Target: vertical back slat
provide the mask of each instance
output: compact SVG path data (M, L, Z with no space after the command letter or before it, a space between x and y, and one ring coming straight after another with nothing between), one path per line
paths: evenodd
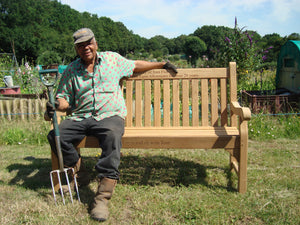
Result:
M192 82L192 126L199 126L199 103L198 99L199 91L199 86L198 81L197 79L193 79Z
M135 126L137 127L141 127L142 125L142 92L142 82L141 80L137 80L135 83Z
M228 120L227 103L227 84L226 79L221 79L220 82L220 90L221 108L221 113L220 111L221 119L221 126L226 126L228 124Z
M145 108L144 106L145 114L145 126L151 126L151 94L152 96L151 87L151 80L145 80L145 95L144 93L145 99Z
M172 91L173 97L172 101L173 105L172 111L173 109L172 117L173 115L173 126L180 126L180 116L179 111L180 107L179 102L179 92L180 94L179 85L179 80L173 80L173 84Z
M202 126L208 126L209 121L208 118L208 80L206 79L201 79L201 106L202 122Z
M154 126L161 126L161 113L160 109L161 99L160 84L160 80L154 80Z
M165 127L169 127L170 125L170 81L168 80L164 80L163 83L163 111L164 125Z
M182 122L183 126L189 126L189 80L184 79L183 81L182 79Z
M126 83L126 105L127 109L126 124L127 127L132 127L133 125L132 121L133 115L132 117L133 110L132 112L133 104L132 98L133 88L133 81L131 80L127 80Z
M237 91L236 68L236 63L234 62L230 62L229 65L229 70L230 88L230 102L234 102L237 101ZM237 116L232 114L232 111L231 114L231 126L236 127L237 125Z
M214 126L218 126L218 80L216 79L211 79L211 125Z

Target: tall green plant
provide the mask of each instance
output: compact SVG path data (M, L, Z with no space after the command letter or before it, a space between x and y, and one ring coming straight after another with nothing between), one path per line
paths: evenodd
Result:
M40 81L38 71L39 68L31 65L23 60L21 65L18 68L15 73L14 80L16 84L16 85L20 86L22 94L38 94L42 93L45 88Z
M248 31L244 31L244 26L243 28L239 28L237 23L237 19L235 19L235 26L233 30L229 35L225 37L224 48L224 59L226 64L231 61L235 61L237 64L237 71L239 83L242 87L244 83L248 81L252 73L259 71L263 74L263 69L265 66L264 62L267 60L267 55L272 46L265 50L261 49L257 46L252 34ZM261 79L262 82L262 76Z

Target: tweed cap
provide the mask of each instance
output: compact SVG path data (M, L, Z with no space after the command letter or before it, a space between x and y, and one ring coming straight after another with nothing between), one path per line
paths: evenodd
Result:
M78 30L73 34L74 44L76 44L80 43L85 42L93 38L94 36L94 34L91 29L87 28L82 28Z

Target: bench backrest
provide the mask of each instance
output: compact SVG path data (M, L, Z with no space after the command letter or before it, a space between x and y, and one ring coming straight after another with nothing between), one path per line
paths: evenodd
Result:
M202 126L237 126L237 118L228 115L230 102L237 100L236 68L236 64L231 62L228 68L206 68L184 69L178 69L178 74L174 76L165 70L152 70L147 72L141 73L136 76L123 81L124 95L128 112L126 120L126 127L166 127L191 126L195 127Z

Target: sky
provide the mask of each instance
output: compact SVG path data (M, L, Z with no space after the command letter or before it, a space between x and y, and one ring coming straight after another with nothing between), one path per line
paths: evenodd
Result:
M121 22L130 30L134 33L146 38L150 38L159 35L169 38L174 38L183 34L186 35L192 34L196 29L206 25L224 26L234 28L235 18L236 17L239 28L255 31L261 35L271 34L276 33L283 37L295 33L300 33L300 0L58 0L63 4L67 4L72 8L80 12L88 12L92 14L96 14L100 17L103 16L111 18L114 22Z

